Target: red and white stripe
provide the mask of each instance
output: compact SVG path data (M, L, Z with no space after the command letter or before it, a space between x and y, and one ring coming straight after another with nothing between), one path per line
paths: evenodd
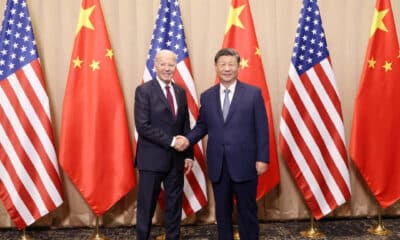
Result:
M347 156L345 144L344 127L342 117L340 100L335 79L329 60L326 58L303 74L299 76L293 65L290 66L289 77L285 94L280 127L280 147L297 182L314 216L318 219L326 215L345 202L350 198L350 180L347 162Z
M207 190L205 174L206 172L206 166L201 143L200 142L193 146L195 161L191 172L185 176L183 201L182 218L189 216L198 211L206 205L207 201ZM185 89L187 97L191 127L194 127L198 114L198 101L194 83L190 67L190 61L187 57L186 59L177 63L177 70L174 77L174 82ZM149 69L146 66L143 78L145 82L152 79Z
M34 60L0 82L0 195L5 207L18 228L24 228L63 203L62 191L59 170L54 145L48 97L44 85L39 60Z

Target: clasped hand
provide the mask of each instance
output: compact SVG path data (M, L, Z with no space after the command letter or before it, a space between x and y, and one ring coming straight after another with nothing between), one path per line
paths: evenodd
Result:
M178 151L182 152L182 151L186 150L189 146L189 144L190 144L188 140L185 136L180 135L176 135L178 136L175 136L175 142L173 147Z

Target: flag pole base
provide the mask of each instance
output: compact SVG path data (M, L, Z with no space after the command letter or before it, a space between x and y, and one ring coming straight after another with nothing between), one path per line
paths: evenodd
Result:
M381 236L387 236L392 234L392 231L385 228L382 221L382 210L380 206L378 206L378 222L377 226L369 228L368 231L370 233L374 235Z
M307 238L322 238L326 236L321 232L320 233L317 229L313 228L311 228L305 231L300 232L300 235Z
M157 240L166 240L166 234L164 233L160 235L155 238Z
M108 240L108 238L107 238L103 235L99 233L94 234L91 238L90 236L89 240Z
M392 234L392 231L385 228L382 224L378 224L377 226L369 228L368 231L369 233L380 236L387 236Z
M235 228L233 235L233 239L236 240L240 240L240 235L238 230L236 229Z
M96 216L96 232L93 236L88 239L91 240L108 240L108 238L107 238L99 232L99 218L100 217Z
M321 238L325 237L325 234L324 234L317 229L314 225L314 219L315 218L311 217L311 221L310 228L307 230L300 232L300 235L307 238L318 239L316 238Z
M26 235L26 232L24 228L23 231L23 232L21 240L32 240L32 238L30 238L30 237Z
M154 239L157 240L166 240L166 234L164 233L159 235ZM181 239L179 240L183 239L181 235L179 239Z

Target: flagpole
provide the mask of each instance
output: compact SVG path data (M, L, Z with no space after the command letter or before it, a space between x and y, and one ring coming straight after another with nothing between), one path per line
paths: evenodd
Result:
M300 235L304 237L311 238L321 238L325 237L325 234L324 234L318 230L315 226L314 219L315 218L311 215L310 229L300 232Z
M22 238L20 239L25 240L33 240L28 236L26 234L26 230L25 227L22 231Z
M90 238L88 239L91 240L109 240L106 237L99 232L99 218L100 217L96 216L96 233Z
M391 235L392 233L392 231L385 228L382 221L382 209L378 202L378 222L377 226L369 228L368 231L369 233L380 236L384 236Z

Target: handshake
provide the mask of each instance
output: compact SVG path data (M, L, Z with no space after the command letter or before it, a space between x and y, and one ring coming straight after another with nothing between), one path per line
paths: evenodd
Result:
M173 146L175 150L179 151L180 152L184 151L185 150L189 147L190 144L188 139L184 136L180 135L176 135L178 136L175 136L175 142Z

